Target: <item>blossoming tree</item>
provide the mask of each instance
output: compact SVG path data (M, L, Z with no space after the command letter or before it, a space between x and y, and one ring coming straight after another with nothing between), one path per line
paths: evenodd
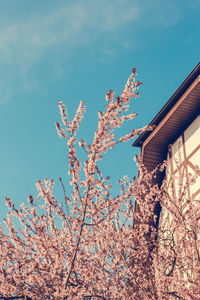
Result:
M106 95L106 112L99 112L98 128L95 133L93 142L88 145L83 138L79 141L76 134L85 111L85 103L81 102L74 118L70 123L64 103L59 102L62 124L56 123L59 136L65 140L68 146L69 173L72 192L70 196L61 178L60 179L64 197L64 202L57 201L53 194L54 181L45 179L44 182L38 181L36 185L39 193L37 197L30 196L28 205L23 204L18 209L8 197L6 203L10 211L5 221L8 230L4 231L1 226L0 231L0 296L7 297L21 294L36 299L168 299L172 296L182 299L198 299L200 294L197 283L199 279L199 258L196 254L196 261L192 271L194 276L189 278L183 285L179 279L175 280L174 265L180 262L182 247L189 247L185 253L189 269L191 262L188 254L189 248L195 245L194 251L199 254L197 247L197 233L194 227L199 221L193 218L193 234L188 242L184 243L191 232L180 220L183 214L175 219L178 228L179 224L184 232L182 236L183 241L178 250L172 245L173 237L170 246L160 246L165 239L161 234L162 230L157 227L155 209L158 202L165 205L169 210L171 204L163 203L164 188L158 188L153 179L157 173L163 171L164 164L149 174L138 161L139 177L131 180L126 176L119 181L120 191L118 196L112 197L112 187L109 176L104 176L98 165L104 154L120 143L127 142L145 130L151 130L150 126L133 130L125 136L117 137L115 129L121 127L124 122L135 118L136 113L128 114L130 99L138 96L138 89L141 82L135 80L136 70L134 68L120 97L115 97L112 89ZM87 159L82 163L77 155L77 146L87 153ZM135 199L139 207L139 213L134 213ZM165 267L167 263L171 268L168 274ZM17 228L15 218L22 224ZM190 293L186 286L190 280Z

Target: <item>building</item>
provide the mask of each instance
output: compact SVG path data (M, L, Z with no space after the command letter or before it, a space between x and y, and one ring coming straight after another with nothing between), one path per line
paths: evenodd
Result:
M172 199L171 203L178 206L181 212L186 215L185 220L189 220L188 225L188 236L182 236L181 228L176 228L173 216L173 204L171 210L167 209L167 205L158 210L159 236L160 238L160 232L168 234L173 234L173 246L174 253L179 253L175 260L172 253L170 262L167 269L164 265L165 273L170 273L173 267L176 278L189 282L186 286L191 289L191 284L199 281L199 273L195 274L192 270L199 268L200 247L200 225L195 233L197 240L193 240L198 249L194 249L191 243L194 230L192 222L193 219L200 223L200 211L198 207L195 211L195 205L199 205L200 195L200 62L197 65L149 124L156 126L153 130L142 133L132 145L141 148L141 156L142 162L149 172L153 170L158 164L163 162L163 160L167 160L166 174L157 178L157 182L160 186L164 177L166 178L166 187L167 195ZM162 241L166 240L168 244L163 246L163 262L166 258L165 255L170 248L172 251L172 243L169 247L169 241L172 237L163 238ZM196 176L196 181L191 185L187 183L187 179ZM139 208L136 203L135 211L139 213ZM179 249L185 249L180 253ZM194 217L194 210L195 212L195 220Z
M200 167L200 61L193 70L152 120L149 125L155 125L154 130L145 132L140 135L133 144L133 146L141 148L141 158L144 165L147 169L149 171L153 170L158 164L167 159L168 162L167 169L170 174L169 185L170 182L175 180L174 176L177 170L174 169L174 161L179 152L180 152L182 163L184 166L184 170L185 174L194 173L197 165ZM194 185L192 186L192 190L188 190L188 197L200 195L200 180ZM169 145L172 145L170 154ZM162 181L162 177L157 180Z

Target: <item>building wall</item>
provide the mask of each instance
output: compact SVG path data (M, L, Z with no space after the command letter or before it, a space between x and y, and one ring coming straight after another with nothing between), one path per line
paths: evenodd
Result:
M169 149L167 157L166 180L167 180L167 191L170 196L177 200L180 198L185 201L182 201L182 206L186 211L187 205L187 200L192 199L194 206L200 197L200 116L198 116L182 134L173 144L169 146ZM170 217L168 212L163 209L162 216L162 222L170 222ZM186 180L190 181L195 178L196 176L195 182L189 184Z
M193 271L198 263L198 251L200 256L200 248L196 251L196 247L200 246L200 233L199 229L200 225L200 211L199 207L200 195L200 116L198 116L172 145L170 145L167 157L166 180L166 198L163 203L159 222L161 242L163 246L163 253L173 249L171 257L164 265L165 272L171 272L173 261L173 255L179 254L175 263L176 265L173 272L181 280L187 280L192 281ZM191 234L196 231L196 239L189 235L184 235L184 225ZM184 220L183 224L179 226L178 217L182 223L181 215L184 216ZM197 219L199 226L192 228ZM168 201L170 197L174 201Z

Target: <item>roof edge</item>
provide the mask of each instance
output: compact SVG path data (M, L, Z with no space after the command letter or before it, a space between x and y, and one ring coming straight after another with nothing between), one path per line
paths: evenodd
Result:
M149 124L150 126L155 125L157 126L161 121L167 114L175 104L178 100L184 93L195 79L200 75L200 62L199 62L192 71L183 82L179 87L169 99L161 109L152 120ZM132 146L137 147L141 147L144 142L147 138L152 132L153 131L145 131L136 139L132 145Z

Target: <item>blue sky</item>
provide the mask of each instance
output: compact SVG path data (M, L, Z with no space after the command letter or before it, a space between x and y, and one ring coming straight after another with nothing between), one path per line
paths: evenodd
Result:
M0 193L1 203L0 218L5 217L6 213L4 202L5 197L10 197L17 205L26 201L29 194L37 195L35 184L37 180L46 178L54 178L56 182L56 192L60 198L58 180L59 175L67 183L66 154L66 147L63 140L59 140L54 123L60 119L57 103L61 99L66 105L71 118L75 112L80 100L84 100L87 107L85 117L81 125L80 136L85 137L88 142L92 139L94 130L97 124L97 112L104 109L106 92L111 88L116 89L116 94L120 94L133 66L138 70L138 79L142 81L140 99L134 100L131 110L138 113L137 119L126 124L122 131L124 133L147 124L154 116L178 87L198 62L200 57L200 41L199 37L200 23L200 0L181 1L177 0L150 0L146 1L126 0L77 0L65 1L39 0L30 1L0 0ZM138 149L132 148L130 142L119 147L105 156L105 164L101 163L105 175L110 175L114 183L125 174L131 177L138 174L133 158Z

